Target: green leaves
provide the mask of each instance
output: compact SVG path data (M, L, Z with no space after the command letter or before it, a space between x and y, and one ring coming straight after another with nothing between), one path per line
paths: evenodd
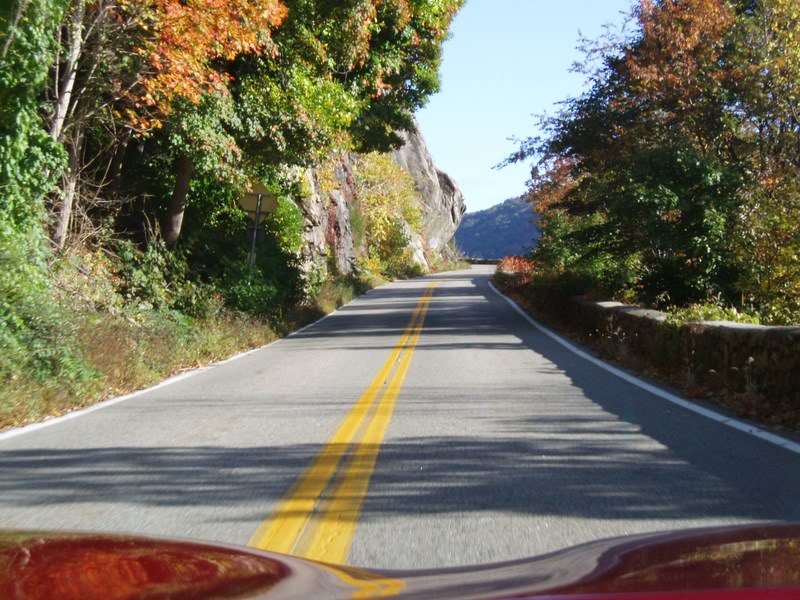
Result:
M796 200L800 182L800 124L793 98L800 79L791 74L800 60L790 60L800 39L800 18L793 0L764 0L739 13L723 0L642 1L636 14L640 27L631 37L603 48L600 66L587 93L566 102L562 114L544 121L546 140L528 139L507 163L534 157L538 162L532 178L531 199L541 216L542 240L537 254L542 272L580 274L608 292L662 305L683 305L720 297L739 303L744 301L779 322L800 319L800 304L787 299L800 296L800 274L792 257L800 255L797 235L800 207Z
M296 254L301 250L304 218L302 212L294 202L281 194L278 198L278 208L266 218L266 231L275 241L280 251L287 254Z
M40 114L40 97L46 82L55 49L56 31L64 10L63 2L59 0L31 0L26 2L18 1L12 3L8 12L0 22L0 224L5 222L15 231L25 232L38 226L43 215L43 197L53 189L67 157L61 146L52 141L45 131Z
M3 349L0 359L0 381L6 381L17 369L27 368L40 378L56 372L66 379L80 374L73 368L77 361L69 347L66 333L60 329L46 270L47 246L42 224L44 217L44 197L53 189L65 162L65 152L46 134L40 113L40 99L55 49L56 29L63 13L63 3L55 0L31 0L11 3L0 19L0 345Z

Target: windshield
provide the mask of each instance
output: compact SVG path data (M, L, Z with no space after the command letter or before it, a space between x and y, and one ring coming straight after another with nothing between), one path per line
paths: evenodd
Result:
M340 566L423 570L525 559L608 538L700 528L800 521L800 19L795 0L563 0L559 3L476 0L11 0L0 16L0 531L101 532L231 544ZM381 596L399 592L391 578L368 592Z

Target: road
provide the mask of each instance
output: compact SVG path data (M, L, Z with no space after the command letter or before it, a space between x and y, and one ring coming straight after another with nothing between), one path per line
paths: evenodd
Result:
M749 522L800 520L800 456L663 400L581 358L537 330L489 287L491 266L387 285L370 293L308 329L264 349L108 407L34 431L0 439L0 528L101 530L196 538L259 546L357 566L403 568L472 564L531 556L589 540L638 532Z

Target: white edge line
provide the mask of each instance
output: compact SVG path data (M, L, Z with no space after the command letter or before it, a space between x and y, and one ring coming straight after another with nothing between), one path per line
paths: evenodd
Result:
M85 408L72 411L60 416L47 418L43 421L6 430L0 433L0 442L89 414L173 384L214 368L230 363L270 347L282 341L289 339L318 324L337 313L341 309L353 303L370 292L383 286L381 285L368 291L315 321L306 325L301 328L290 333L284 337L257 348L246 351L204 367L188 370L166 379L153 386L124 395L99 402Z
M767 442L800 455L800 444L788 439L750 424L705 408L640 379L601 360L582 350L567 340L541 324L534 319L512 299L501 292L489 280L489 285L494 292L507 302L535 328L575 354L597 366L630 383L652 394L695 413L742 432L747 433Z

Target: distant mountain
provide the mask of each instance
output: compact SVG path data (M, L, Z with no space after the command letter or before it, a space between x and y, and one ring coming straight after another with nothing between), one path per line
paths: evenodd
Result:
M455 235L457 245L468 258L497 259L505 256L526 254L535 245L539 235L538 229L532 222L534 215L525 197L515 197L488 209L472 213L466 213Z

